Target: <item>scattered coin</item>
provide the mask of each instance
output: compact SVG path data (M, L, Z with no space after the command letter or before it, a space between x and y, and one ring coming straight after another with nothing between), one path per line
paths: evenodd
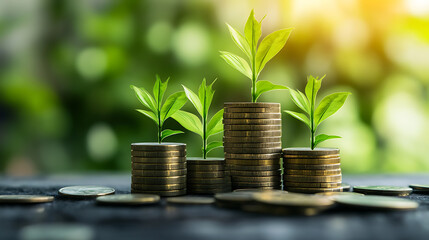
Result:
M327 198L319 196L293 193L287 193L281 194L266 192L261 193L254 193L253 198L255 201L271 205L284 206L294 207L299 208L299 207L308 208L326 208L332 206L334 202Z
M161 191L178 190L185 189L186 187L186 183L172 184L146 184L136 183L132 183L131 186L131 188L138 190L157 191Z
M420 193L427 192L429 192L429 185L417 184L412 184L408 186L413 189L413 191Z
M134 163L156 164L162 164L181 163L186 162L186 157L162 157L158 158L150 157L131 157L131 161Z
M115 194L117 195L113 195L101 196L96 198L96 201L101 204L122 205L144 205L157 203L160 201L160 197L158 195L150 194Z
M13 204L32 203L45 203L54 201L54 197L52 196L32 195L0 195L0 203L9 204Z
M140 151L132 150L131 152L131 156L136 157L152 157L156 158L167 157L182 157L186 156L186 152L184 151L150 151L152 152L146 151Z
M339 158L326 158L322 159L310 158L283 158L283 162L286 164L298 164L317 165L335 164L339 164L341 161L341 159Z
M233 192L229 193L223 193L215 194L215 196L216 204L221 207L224 207L239 208L244 204L248 203L253 202L253 194L255 193L249 192Z
M282 126L280 125L225 125L224 128L225 131L280 131L282 130Z
M132 163L132 169L135 170L173 170L186 169L186 163L180 163L162 164L148 164L136 163Z
M194 205L195 204L199 205L206 204L213 204L215 201L215 199L211 197L207 197L191 196L183 196L181 197L175 197L169 198L167 199L167 203L174 204L190 204Z
M73 197L95 197L107 195L115 193L115 189L109 187L97 186L71 186L67 187L64 187L59 190L59 194L64 196Z
M133 143L131 144L131 148L132 150L141 151L176 151L174 150L181 151L186 151L186 144L182 143L170 143L166 142L162 143L150 143L144 142L146 143Z
M343 191L350 191L350 187L351 188L350 184L344 183L342 183L341 186L343 189Z
M280 103L275 103L257 102L258 103L250 102L227 102L223 104L225 108L279 108L281 107Z
M398 196L407 196L412 192L412 188L407 187L387 186L354 186L353 189L354 192L373 195L379 195Z
M321 164L317 165L313 164L293 164L285 163L284 165L284 169L301 170L328 170L341 169L340 166L342 165L338 164Z
M337 196L333 199L341 205L356 208L361 208L371 210L410 210L415 209L420 205L416 202L411 200L400 198L381 196L355 196L349 195L347 196Z
M223 122L225 125L280 125L281 123L281 119L230 119L225 118L224 117Z

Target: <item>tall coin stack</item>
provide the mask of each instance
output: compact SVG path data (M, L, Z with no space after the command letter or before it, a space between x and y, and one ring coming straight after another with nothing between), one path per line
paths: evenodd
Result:
M229 175L229 172L225 170L225 160L220 158L211 158L207 159L197 158L187 158L187 165L188 169L187 178L187 193L192 194L211 194L227 192L231 192L231 179Z
M281 116L279 103L251 103L243 102L241 103L225 103L224 108L224 136L223 140L224 144L225 159L227 167L230 171L233 189L251 188L268 189L281 189L281 170L280 166L281 150Z
M186 167L186 144L178 143L133 143L131 146L132 176L131 193L148 193L157 194L161 196L176 196L186 194L186 176L187 172Z
M284 167L283 180L284 190L292 192L308 193L327 192L337 192L342 191L341 183L342 181L342 177L340 163L339 149L327 148L318 148L311 150L308 148L287 148L283 150L283 169Z

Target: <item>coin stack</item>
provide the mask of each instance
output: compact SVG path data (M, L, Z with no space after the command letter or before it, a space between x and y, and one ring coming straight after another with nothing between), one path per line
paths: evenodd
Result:
M339 149L327 148L317 148L313 150L306 148L287 148L283 150L283 169L284 167L283 180L284 190L292 192L308 193L327 192L338 192L342 191L341 183L342 179L340 161Z
M224 146L225 158L227 167L230 171L233 189L249 188L270 189L281 189L281 171L280 167L281 149L281 116L279 103L251 103L243 102L241 103L225 103L224 107Z
M229 172L225 170L225 160L221 158L211 158L207 159L197 158L187 158L187 165L188 169L187 178L187 192L191 194L211 194L227 192L231 192L231 179L229 175Z
M143 193L156 194L162 196L176 196L186 194L186 144L178 143L133 143L131 146L132 176L131 193Z

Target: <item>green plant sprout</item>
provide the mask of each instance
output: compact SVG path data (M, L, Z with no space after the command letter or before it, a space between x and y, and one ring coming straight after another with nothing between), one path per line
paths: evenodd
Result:
M350 93L346 92L334 93L329 95L322 99L316 109L316 96L321 86L322 80L325 76L319 79L309 75L307 84L305 88L305 94L298 90L289 89L293 101L299 108L305 112L305 114L286 110L285 112L306 124L310 130L311 134L310 141L310 145L312 150L320 143L329 139L340 138L340 136L322 134L315 136L317 128L323 121L335 113L344 105L345 101Z
M159 144L167 137L177 134L184 133L178 130L163 129L164 122L180 109L181 109L187 100L184 92L177 92L173 94L168 97L164 104L162 103L165 92L168 84L169 78L163 82L160 79L158 75L156 75L156 80L155 84L153 88L153 98L150 93L143 88L139 88L133 85L130 86L134 91L139 101L150 110L135 109L139 112L153 120L157 124L158 128L157 140Z
M206 79L203 79L202 83L199 88L198 95L189 89L187 87L183 86L186 96L196 109L201 118L201 119L195 115L191 113L184 111L180 110L171 116L185 128L190 131L196 133L202 137L202 148L203 158L206 159L207 157L207 153L216 148L222 147L222 142L218 141L213 141L208 144L208 138L213 135L219 133L223 131L223 126L222 122L224 109L219 110L209 121L208 115L209 113L209 108L212 102L213 96L215 91L212 88L212 87L216 80L213 81L210 85L206 85Z
M227 24L232 38L234 42L245 54L248 57L250 64L243 58L230 52L220 51L222 58L231 66L249 78L252 82L251 94L252 98L252 102L257 102L257 100L262 93L273 90L287 89L287 87L281 85L277 85L265 80L258 80L259 75L266 64L269 61L283 48L291 33L293 28L282 29L274 32L265 37L258 46L258 42L261 36L261 23L263 19L258 22L255 18L253 9L245 25L244 36L239 32Z

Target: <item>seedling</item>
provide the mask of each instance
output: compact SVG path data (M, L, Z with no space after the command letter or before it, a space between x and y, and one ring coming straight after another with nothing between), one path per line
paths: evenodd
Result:
M163 98L168 84L169 78L163 83L157 74L155 84L153 88L153 98L150 93L143 88L139 88L133 85L130 86L134 91L139 101L150 110L135 109L139 112L153 120L157 124L158 130L157 138L159 144L167 137L184 132L177 130L164 129L163 131L163 126L166 120L183 107L187 100L184 92L177 92L169 96L163 105Z
M206 159L207 153L216 148L222 147L222 142L218 141L213 141L208 144L208 138L213 135L219 133L223 131L223 126L222 122L224 109L222 109L215 114L209 121L208 119L209 112L209 108L212 102L213 96L215 91L212 88L215 81L209 85L206 85L206 79L203 79L202 83L199 88L198 95L191 90L184 86L183 86L186 96L189 100L194 106L200 116L200 118L194 114L184 111L180 110L175 113L172 117L178 122L186 129L195 133L201 136L202 140L202 148L203 158Z
M298 90L297 91L290 89L291 97L293 101L304 113L300 113L286 110L285 112L306 124L310 130L311 134L310 141L310 145L312 150L320 143L329 139L340 138L340 136L332 135L320 134L316 136L315 135L317 128L320 124L322 122L340 109L344 104L346 99L350 93L347 92L334 93L324 97L316 109L316 96L321 86L322 80L325 76L319 79L309 75L307 84L305 88L305 94Z
M250 64L243 58L230 52L220 51L222 58L231 66L249 78L252 82L251 94L252 98L252 102L256 102L260 95L265 92L273 90L287 89L285 86L277 85L265 80L258 80L258 77L268 61L269 61L283 48L291 33L293 28L282 29L274 32L265 37L258 46L258 42L261 36L261 21L256 21L253 10L252 10L245 26L244 32L244 36L228 24L226 24L229 29L232 38L234 42L245 54L248 57Z

